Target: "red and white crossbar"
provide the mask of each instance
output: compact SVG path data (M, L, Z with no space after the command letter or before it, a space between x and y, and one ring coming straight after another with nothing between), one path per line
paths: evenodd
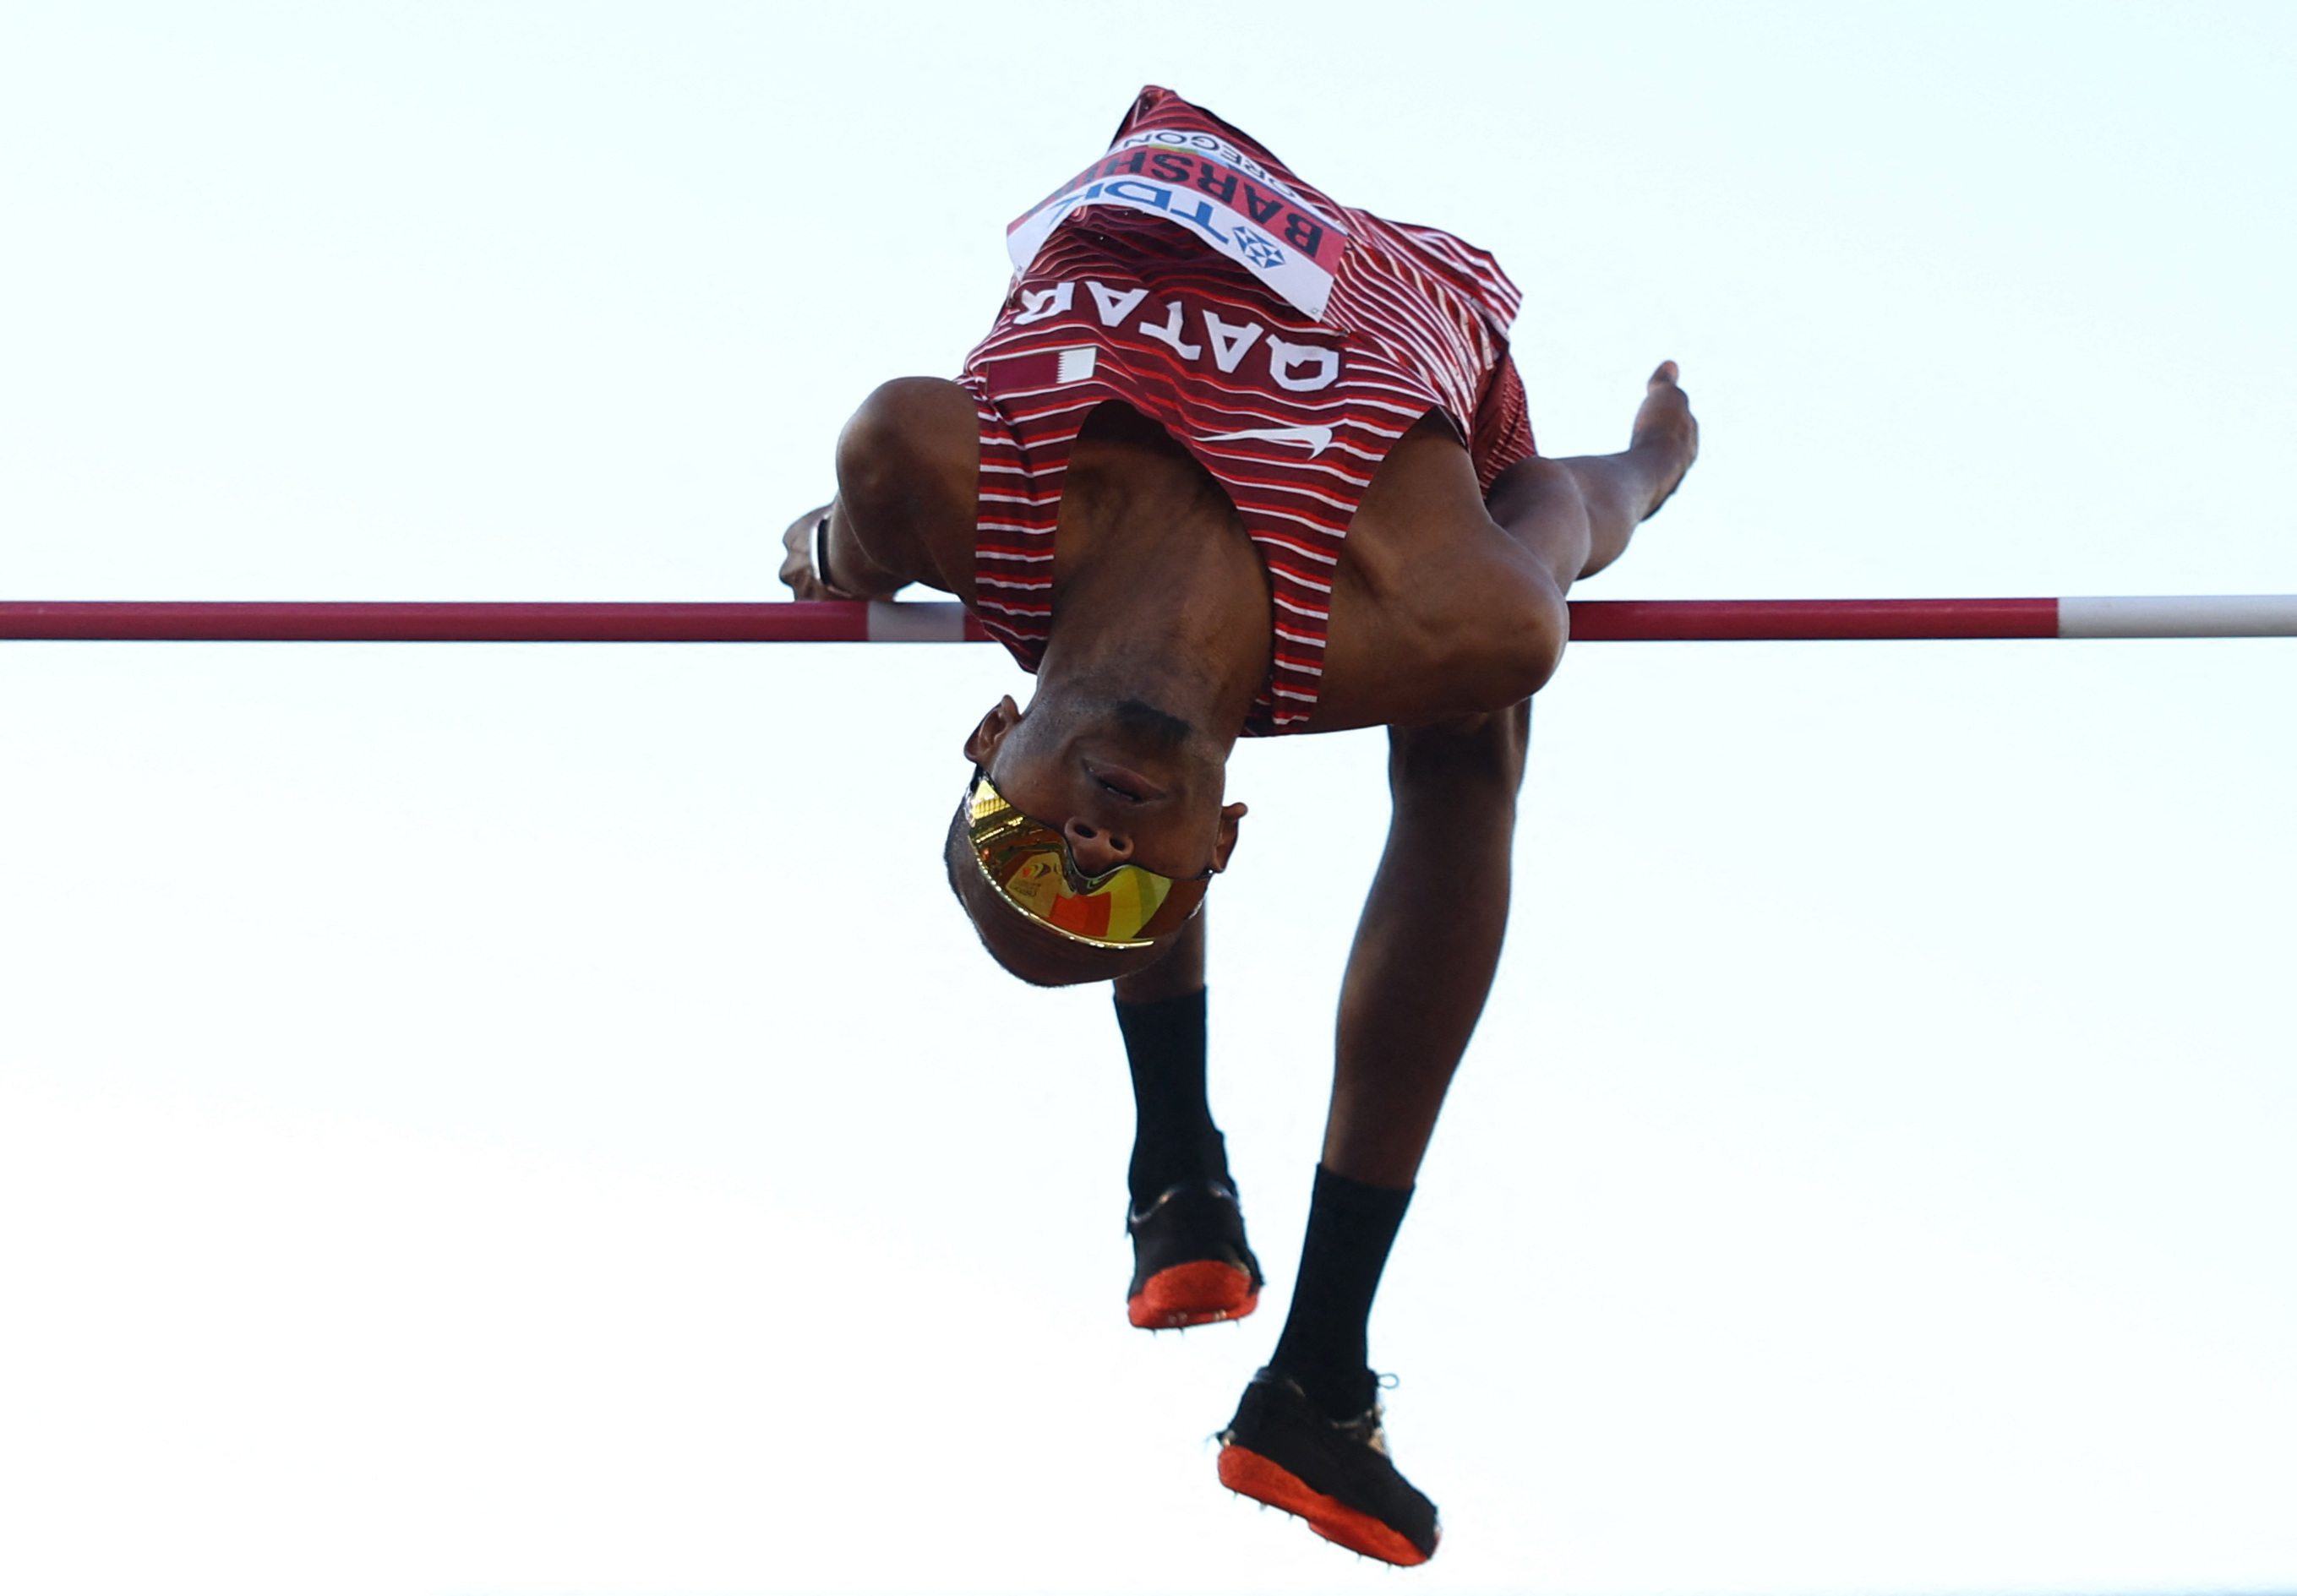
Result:
M961 642L987 640L978 625L954 602L580 603L21 602L0 602L0 639L156 641L669 643ZM2025 598L1576 601L1570 605L1574 641L1672 641L2297 637L2297 596Z

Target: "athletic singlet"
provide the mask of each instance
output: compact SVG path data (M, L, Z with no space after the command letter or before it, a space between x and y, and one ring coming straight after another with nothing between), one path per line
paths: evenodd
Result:
M1301 181L1245 135L1165 89L1144 88L1107 156L1012 225L1015 284L989 336L967 356L960 381L976 399L980 434L976 615L1033 674L1050 638L1055 531L1069 449L1091 411L1107 400L1124 402L1161 424L1225 488L1267 571L1272 600L1273 664L1245 729L1249 736L1305 730L1318 697L1334 573L1350 521L1379 465L1398 437L1432 410L1446 417L1469 449L1485 489L1505 466L1534 452L1522 386L1506 344L1520 296L1491 256L1445 233L1340 207Z

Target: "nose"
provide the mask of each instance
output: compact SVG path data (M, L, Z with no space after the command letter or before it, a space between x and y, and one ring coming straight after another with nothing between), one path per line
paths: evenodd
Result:
M1133 849L1130 837L1101 829L1082 819L1070 819L1062 829L1078 870L1087 876L1097 876L1127 861Z

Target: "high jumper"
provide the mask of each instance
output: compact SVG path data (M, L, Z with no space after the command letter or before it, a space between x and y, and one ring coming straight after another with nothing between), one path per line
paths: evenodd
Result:
M789 524L783 577L799 598L883 598L914 582L951 593L1037 679L1027 709L1002 698L962 740L971 769L945 839L947 881L997 963L1038 985L1111 981L1139 1111L1131 1168L1132 1323L1153 1330L1250 1314L1263 1283L1206 1094L1206 917L1213 880L1232 862L1247 810L1225 792L1225 764L1238 737L1387 727L1393 822L1341 984L1334 1085L1301 1261L1282 1334L1221 1436L1220 1479L1370 1558L1416 1565L1437 1550L1437 1510L1390 1462L1365 1335L1370 1309L1450 1081L1484 1007L1502 946L1531 699L1558 666L1572 584L1610 565L1682 481L1697 454L1697 427L1671 361L1650 375L1621 453L1559 461L1537 455L1508 340L1519 294L1491 256L1436 228L1396 224L1333 202L1239 129L1165 89L1145 89L1107 152L1008 231L1016 275L997 320L955 380L903 378L877 389L839 438L836 498Z
M1388 1462L1365 1348L1364 1321L1436 1116L1495 968L1528 703L1565 640L2297 637L2297 596L1563 602L1572 581L1612 560L1690 465L1697 435L1670 365L1654 374L1622 455L1546 462L1534 453L1505 338L1516 296L1493 260L1452 237L1337 207L1235 129L1160 89L1139 100L1109 153L1014 225L1015 287L959 383L896 382L874 395L840 443L838 500L791 523L783 574L800 603L0 602L0 638L562 642L1002 641L1040 679L1027 712L1004 699L967 741L976 770L944 850L951 884L993 955L1030 981L1113 980L1140 1116L1132 1165L1131 1320L1154 1329L1246 1315L1261 1285L1204 1090L1204 899L1237 842L1243 807L1224 804L1223 761L1237 736L1388 725L1395 819L1344 983L1333 1099L1299 1277L1281 1339L1223 1436L1222 1478L1372 1557L1417 1563L1437 1544L1435 1509ZM912 579L955 595L960 603L885 603Z

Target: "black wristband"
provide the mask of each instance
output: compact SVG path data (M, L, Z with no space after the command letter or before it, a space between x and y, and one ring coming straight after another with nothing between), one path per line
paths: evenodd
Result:
M831 516L829 512L824 512L817 521L813 537L813 563L816 580L831 591L841 591L829 575L828 562L828 531Z

